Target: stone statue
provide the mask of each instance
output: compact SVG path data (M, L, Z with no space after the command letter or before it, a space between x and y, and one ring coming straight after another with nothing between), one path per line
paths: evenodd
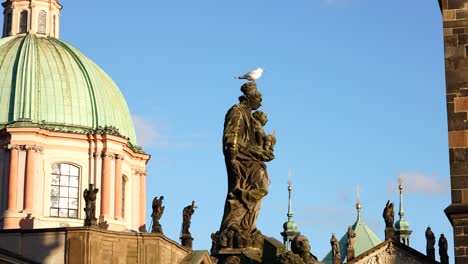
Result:
M263 128L266 124L268 122L267 115L266 113L260 110L256 110L258 111L253 112L252 116L255 122L254 123L254 129L255 139L258 145L263 147L264 151L266 152L269 157L274 158L274 146L276 143L276 137L273 135L266 135Z
M183 220L181 232L181 236L180 238L182 246L183 246L191 250L192 248L192 244L193 238L189 230L191 223L191 217L194 213L197 206L195 205L195 201L192 201L192 204L185 207L184 206L183 213Z
M256 222L261 206L261 200L268 192L269 179L265 162L274 160L273 147L276 140L273 135L265 135L262 124L266 123L266 115L258 111L257 119L252 116L252 111L256 110L262 105L262 94L258 91L255 83L251 82L242 85L241 90L243 94L239 98L239 102L229 109L225 117L223 137L223 150L228 178L228 188L223 217L220 229L217 233L212 235L213 243L212 252L225 248L241 248L252 247L261 248L264 237L256 227Z
M348 227L347 236L347 241L348 243L347 248L350 249L354 249L355 244L356 234L352 228L351 226Z
M438 242L440 259L440 263L443 264L447 264L449 263L448 250L448 244L444 234L441 234L441 235Z
M194 201L192 201L192 204L188 206L186 206L183 210L183 219L181 235L191 235L190 231L189 230L191 223L191 216L194 214L195 210L193 209L197 208Z
M310 264L321 263L316 259L318 258L311 254L311 248L308 240L305 236L301 235L298 235L292 240L291 245L291 251L295 254L299 255L305 264Z
M304 264L304 262L300 257L300 256L290 251L286 251L286 252L281 254L276 257L274 264Z
M158 200L157 196L153 199L152 206L152 213L151 215L153 223L152 226L152 233L163 233L162 227L159 221L161 218L165 207L161 205L164 199L164 196L160 196Z
M429 226L426 230L425 234L427 243L426 244L426 252L427 256L433 260L435 260L435 246L436 240L435 236L430 227Z
M383 212L383 216L385 223L386 228L393 228L394 226L394 204L392 203L388 200Z
M347 260L349 261L355 257L355 246L356 234L352 228L351 226L348 227L347 236Z
M89 189L85 189L83 193L83 197L85 201L85 207L84 209L86 216L84 223L84 226L97 226L96 209L96 200L99 189L95 188L93 184L89 184Z
M332 264L341 264L341 256L340 251L339 242L336 238L334 234L333 233L330 242L332 249Z

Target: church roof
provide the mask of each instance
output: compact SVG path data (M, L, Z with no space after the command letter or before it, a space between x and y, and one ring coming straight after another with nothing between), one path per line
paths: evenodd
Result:
M355 247L355 257L356 257L374 247L382 242L382 241L376 234L361 218L360 211L358 211L358 217L355 223L351 227L356 234ZM346 256L348 243L347 240L347 233L346 231L339 241L340 250L341 258L342 263L346 263ZM322 260L324 264L332 264L332 251L330 250L323 260Z
M98 66L70 44L52 37L39 37L33 34L23 34L0 39L0 129L10 126L36 126L55 131L61 131L77 133L90 133L94 130L111 131L115 134L129 139L131 144L136 145L135 132L131 116L125 100L119 89L112 79Z

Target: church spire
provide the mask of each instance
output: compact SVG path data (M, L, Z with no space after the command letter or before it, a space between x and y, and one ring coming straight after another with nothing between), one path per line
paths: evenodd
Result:
M398 180L399 182L399 186L398 186L400 198L399 196L399 220L395 222L396 235L399 241L408 246L409 246L409 241L412 230L410 230L409 222L404 218L403 199L403 180L401 176L400 176Z
M284 243L287 249L290 250L291 242L296 236L300 234L301 233L297 231L297 225L293 219L291 194L292 190L291 173L291 172L290 168L288 174L289 181L288 179L288 191L289 195L288 202L288 214L287 212L288 221L283 224L283 227L284 231L280 233L283 237Z
M357 216L357 222L359 222L361 218L361 206L360 193L361 191L359 185L358 185L356 190L357 194L356 204Z
M8 0L1 5L4 7L4 12L3 37L13 36L27 34L34 34L39 36L59 38L59 24L60 10L62 9L62 5L56 0Z

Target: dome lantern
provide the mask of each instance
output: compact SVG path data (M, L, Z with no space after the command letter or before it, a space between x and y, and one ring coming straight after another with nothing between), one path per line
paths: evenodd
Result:
M1 4L4 8L3 37L14 36L24 34L35 34L39 36L59 38L59 24L60 10L62 9L62 5L56 0L36 1L38 0L8 0Z

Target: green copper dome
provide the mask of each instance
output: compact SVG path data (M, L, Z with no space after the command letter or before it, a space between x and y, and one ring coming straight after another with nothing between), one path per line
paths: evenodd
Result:
M99 67L75 48L69 44L58 39L47 37L38 37L32 34L23 36L13 36L0 39L0 129L9 126L37 126L52 130L79 133L91 133L95 131L104 130L128 138L132 145L136 144L135 132L131 116L124 98L114 81Z
M356 257L367 251L372 248L381 243L382 241L375 233L361 218L360 211L358 211L358 218L356 222L350 228L355 232L356 236L355 245L355 257ZM345 233L339 241L340 252L341 256L341 262L346 263L347 248L348 244L347 233ZM332 264L332 253L330 250L322 261L325 264Z

